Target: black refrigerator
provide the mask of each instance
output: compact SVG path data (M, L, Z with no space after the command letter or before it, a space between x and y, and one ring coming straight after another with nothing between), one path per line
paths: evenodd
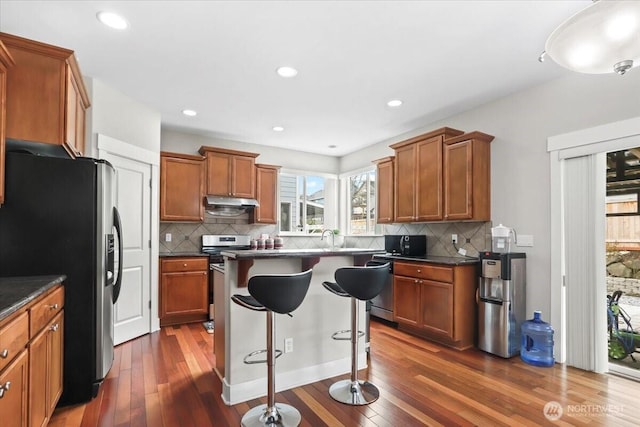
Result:
M121 283L122 256L120 219L115 204L115 170L108 162L89 158L72 159L42 156L24 152L8 152L6 156L5 193L5 204L0 207L0 276L28 276L52 274L63 274L68 277L65 281L64 382L59 406L89 401L95 396L113 361L113 305L117 299Z

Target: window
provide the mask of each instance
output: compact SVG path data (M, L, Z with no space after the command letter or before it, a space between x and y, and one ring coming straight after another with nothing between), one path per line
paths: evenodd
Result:
M324 229L325 219L325 178L318 176L289 174L287 173L281 173L279 177L280 201L280 232L309 233L319 233Z
M354 235L373 234L379 230L376 224L376 214L375 210L376 204L376 171L374 170L365 171L348 177L348 213L347 217L348 225L348 233Z

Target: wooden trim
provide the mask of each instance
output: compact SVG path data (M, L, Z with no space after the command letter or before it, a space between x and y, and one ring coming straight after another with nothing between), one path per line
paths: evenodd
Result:
M387 162L396 160L395 159L395 156L388 156L386 157L374 160L371 162L377 165L378 164Z
M0 63L2 63L7 68L12 66L16 64L13 58L8 50L1 40L0 41Z
M187 160L202 161L206 158L205 157L197 155L193 155L180 153L161 151L159 156L165 156L174 158L178 158Z
M450 145L453 144L471 139L485 142L489 143L496 137L484 133L479 131L474 131L467 133L463 134L450 138L445 137L444 144Z
M247 152L229 149L215 147L205 146L201 146L198 151L201 155L205 156L207 152L213 152L234 155L252 157L254 158L259 156L261 154L257 153Z
M277 165L261 164L256 163L255 166L261 168L268 169L272 169L279 170L283 167Z
M444 136L445 139L449 138L453 138L465 134L464 131L459 130L447 127L443 127L415 137L411 138L407 140L390 145L389 147L395 150L396 149L419 141L437 136Z

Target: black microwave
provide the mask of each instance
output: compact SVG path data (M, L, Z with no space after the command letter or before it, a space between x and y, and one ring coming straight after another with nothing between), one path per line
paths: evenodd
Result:
M409 256L426 256L426 244L427 240L425 235L385 235L385 251L390 254Z

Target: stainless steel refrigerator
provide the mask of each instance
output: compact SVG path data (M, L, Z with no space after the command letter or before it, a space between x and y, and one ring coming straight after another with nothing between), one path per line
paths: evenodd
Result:
M478 347L482 350L506 358L520 354L521 326L526 317L526 253L505 253L485 252L480 254L481 266L481 273L478 294L478 312L479 316L478 341Z
M29 276L47 274L65 274L67 278L65 282L64 387L59 406L89 401L96 396L99 387L112 365L114 348L113 339L113 305L118 297L121 284L121 229L119 216L115 204L114 168L106 161L87 158L73 159L43 156L22 152L8 152L6 156L6 191L5 203L0 209L0 276Z

